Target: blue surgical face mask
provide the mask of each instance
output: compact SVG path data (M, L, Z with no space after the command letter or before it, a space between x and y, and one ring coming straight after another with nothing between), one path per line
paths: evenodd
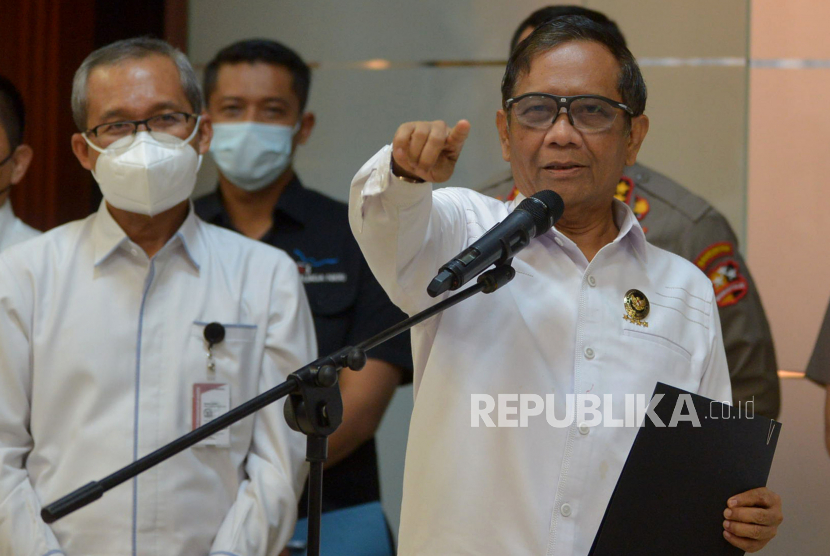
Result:
M210 151L222 174L233 184L247 191L257 191L272 183L287 169L291 162L293 138L300 126L299 122L293 127L284 125L249 122L235 122L233 123L214 123L213 128L214 135L210 147Z

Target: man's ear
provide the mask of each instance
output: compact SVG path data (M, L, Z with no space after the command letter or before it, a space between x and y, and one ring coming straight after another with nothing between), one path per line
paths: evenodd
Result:
M11 175L10 184L15 185L17 184L23 179L32 160L33 156L33 150L29 145L23 144L16 148L12 158L13 168Z
M302 145L306 143L313 129L316 122L316 117L314 113L310 112L304 112L301 117L300 122L300 127L295 136L295 145Z
M196 138L197 143L196 145L196 149L199 154L204 155L209 151L209 147L213 137L212 120L209 114L205 110L201 114L201 118L199 124L200 128Z
M626 151L626 160L625 165L630 166L636 163L637 155L649 128L649 118L644 114L631 118L630 128L627 141Z
M71 144L72 150L82 167L88 170L93 170L97 157L98 153L89 147L81 133L74 133L71 138Z
M502 152L503 159L507 162L510 162L510 140L508 126L508 120L507 115L504 110L498 110L496 116L496 124L498 131Z

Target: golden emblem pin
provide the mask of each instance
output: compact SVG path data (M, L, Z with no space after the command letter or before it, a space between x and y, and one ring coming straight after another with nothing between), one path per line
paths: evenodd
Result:
M631 289L624 295L624 306L626 314L622 317L627 321L639 326L648 327L648 323L644 320L649 313L650 309L650 304L646 296L640 291L636 289Z

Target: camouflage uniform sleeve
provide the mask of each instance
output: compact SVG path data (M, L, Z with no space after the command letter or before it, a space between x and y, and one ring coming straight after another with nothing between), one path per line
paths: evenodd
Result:
M746 264L738 250L736 237L725 218L711 208L695 224L683 240L681 255L695 263L712 281L715 290L732 387L734 404L754 400L754 408L757 413L769 418L777 418L780 405L780 388L774 347L768 322L758 293Z
M806 377L817 383L825 386L830 385L830 305L829 305L821 328L809 363L806 372Z

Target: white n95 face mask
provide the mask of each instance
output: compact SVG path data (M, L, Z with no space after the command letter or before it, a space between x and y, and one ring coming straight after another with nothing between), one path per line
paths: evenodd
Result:
M194 130L186 140L169 135L140 131L136 135L123 138L102 149L87 140L89 146L101 153L97 160L93 174L100 187L105 200L113 207L130 212L152 216L159 214L188 199L193 192L202 158L189 143L197 132L199 125L198 119Z
M222 173L230 182L246 191L257 191L274 182L290 164L291 160L293 138L300 126L299 121L294 127L283 125L252 122L213 123L213 137L210 148L211 154Z

